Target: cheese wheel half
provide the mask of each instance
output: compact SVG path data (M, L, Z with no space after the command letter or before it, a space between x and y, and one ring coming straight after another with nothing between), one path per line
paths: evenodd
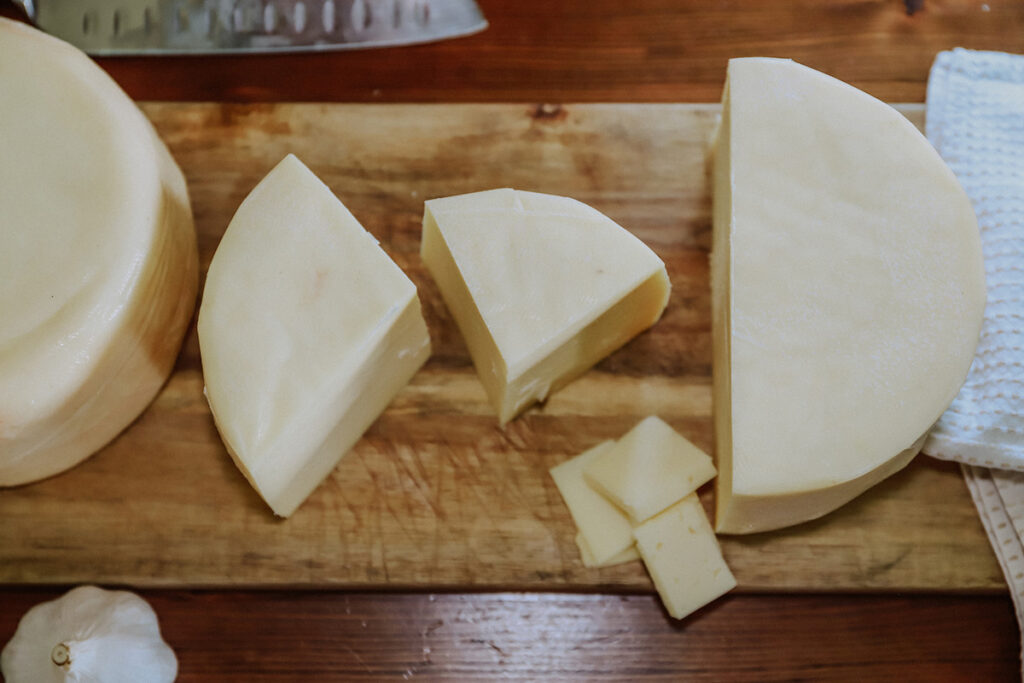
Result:
M958 392L968 372L979 336L986 296L979 232L970 201L934 148L907 119L891 107L842 82L786 59L735 59L729 65L721 124L714 152L714 244L712 260L715 425L719 469L716 525L719 532L744 533L788 526L824 515L906 465L920 449L924 436Z
M17 485L50 476L75 465L111 440L142 412L170 373L195 303L198 268L194 228L184 178L146 118L110 77L78 49L25 25L0 18L0 486Z

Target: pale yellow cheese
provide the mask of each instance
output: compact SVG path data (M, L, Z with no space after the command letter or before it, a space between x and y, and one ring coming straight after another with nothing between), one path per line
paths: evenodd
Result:
M113 438L142 412L168 377L194 309L198 270L195 235L184 177L148 121L114 81L88 57L71 46L23 24L0 18L0 486L18 485L52 475L79 463Z
M948 167L914 126L889 106L837 80L787 60L741 58L730 62L714 156L714 244L712 262L715 427L718 458L717 530L741 534L786 526L825 515L907 464L919 449L928 430L956 395L968 371L978 338L986 296L979 236L971 204Z
M643 420L617 442L615 446L592 460L583 470L586 482L626 512L634 524L641 522L669 507L694 491L715 476L716 471L710 457L687 440L657 416L650 416Z
M574 540L580 553L582 562L585 567L592 568L603 568L617 565L640 559L640 556L634 544L603 563L596 562L592 551L581 533L577 533Z
M729 591L736 586L736 581L725 562L716 538L697 495L691 494L673 506L634 529L637 547L667 611L674 618L681 619Z
M289 516L328 474L429 356L430 341L415 287L330 190L294 156L288 156L263 179L242 203L219 244L209 270L199 316L198 328L207 396L220 434L239 468L277 515Z
M614 446L614 441L609 440L601 443L579 455L550 469L550 473L571 514L581 537L591 552L583 559L591 565L604 566L633 545L632 525L626 515L614 505L586 484L583 477L583 470L588 463Z
M467 344L479 376L503 425L535 401L541 401L655 322L664 310L670 292L664 263L636 237L593 208L569 198L507 189L502 189L426 201L421 254Z

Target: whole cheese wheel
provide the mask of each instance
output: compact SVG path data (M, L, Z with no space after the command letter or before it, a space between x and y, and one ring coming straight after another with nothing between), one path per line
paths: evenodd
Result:
M729 64L722 120L714 152L714 241L712 268L714 338L714 404L719 471L716 527L719 531L741 533L778 528L815 518L833 510L907 464L918 451L928 430L955 397L967 374L978 341L986 295L979 233L971 204L953 174L920 132L896 110L847 84L785 59L736 59Z
M0 366L0 485L18 485L58 473L80 462L116 436L148 405L170 372L194 307L198 268L194 228L184 178L146 118L110 78L80 50L22 24L0 18Z

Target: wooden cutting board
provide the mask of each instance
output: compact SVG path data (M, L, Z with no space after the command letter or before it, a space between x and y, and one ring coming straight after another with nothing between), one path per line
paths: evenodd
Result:
M582 567L573 540L575 528L547 472L550 467L605 439L619 437L644 415L659 414L703 449L712 449L708 258L711 236L704 154L719 107L710 105L284 105L144 104L189 179L204 271L239 201L287 152L295 152L330 186L418 285L433 343L433 357L330 476L289 520L276 519L227 457L205 403L197 340L193 325L171 379L150 408L114 442L81 466L45 482L0 492L0 583L119 583L143 586L260 586L555 589L653 589L639 562L598 571ZM657 325L539 407L501 430L477 380L463 343L418 255L423 199L504 186L568 195L595 206L641 237L666 261L673 288L668 310ZM957 467L921 456L911 466L829 517L791 529L756 536L723 538L724 552L743 590L1006 590L1003 580ZM923 108L911 105L903 110L920 125ZM711 486L701 492L710 507Z

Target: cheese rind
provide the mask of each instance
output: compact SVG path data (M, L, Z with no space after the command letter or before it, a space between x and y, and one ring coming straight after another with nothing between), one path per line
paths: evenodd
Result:
M737 582L724 560L717 540L697 495L691 494L673 506L634 529L637 547L666 609L673 618L682 619L735 587Z
M290 154L255 187L236 212L215 254L208 273L198 324L207 396L220 434L237 465L278 516L289 516L321 482L428 358L431 344L414 285L333 194L307 167Z
M146 118L110 77L82 52L26 25L0 18L0 214L3 218L0 247L0 486L18 485L53 475L80 462L116 436L144 410L170 374L195 304L198 274L195 232L184 178Z
M718 457L717 530L742 534L790 525L825 515L907 464L923 443L923 436L954 398L966 376L977 343L985 302L984 274L977 226L971 204L950 170L915 127L891 107L833 78L783 59L732 59L723 99L723 116L714 150L714 247L712 262L715 427Z
M644 419L618 441L614 447L593 460L584 469L585 481L626 512L634 524L642 522L667 508L698 489L717 474L711 458L691 443L658 417L651 416Z
M595 566L605 565L618 555L629 549L633 544L632 526L627 516L614 505L587 485L583 477L583 471L587 464L614 446L614 441L609 440L601 443L579 455L550 469L550 473L575 523L580 535L592 553L588 559Z
M663 262L636 237L593 208L569 198L507 189L501 189L426 201L421 254L467 344L478 373L503 425L533 403L540 401L657 321L666 305L670 287Z

